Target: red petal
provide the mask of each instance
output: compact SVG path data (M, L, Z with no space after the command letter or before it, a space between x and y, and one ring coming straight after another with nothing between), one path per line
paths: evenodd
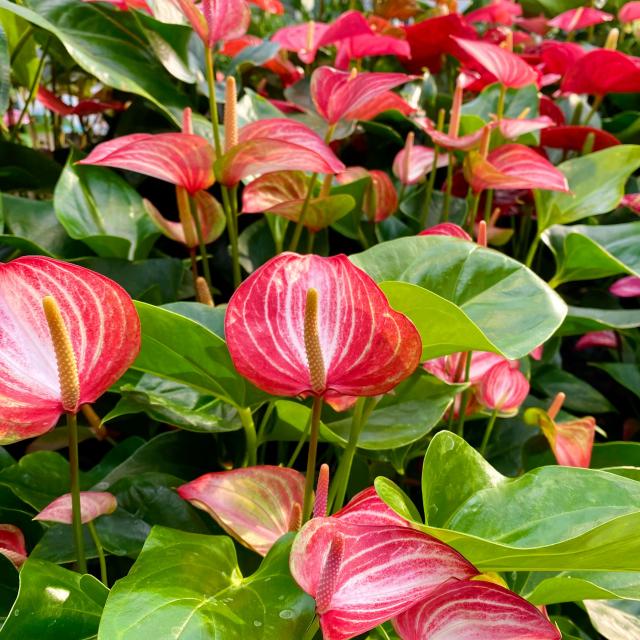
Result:
M453 223L441 223L422 231L417 235L440 235L459 238L468 241L472 241L471 236L463 229L460 226Z
M319 40L319 47L338 42L345 39L349 39L359 35L369 35L373 33L365 17L359 12L354 10L350 10L339 16L327 29Z
M507 88L518 88L537 83L538 75L535 70L515 54L491 43L467 40L459 38L453 38L466 54L476 63L490 74Z
M632 22L636 20L640 20L640 1L632 1L625 4L621 7L618 13L618 18L621 23L625 23Z
M42 305L42 298L50 294L56 299L67 327L77 360L80 385L80 404L94 402L122 375L136 357L140 347L140 326L138 317L129 295L116 283L101 275L81 267L44 257L21 257L0 267L0 342L3 346L0 355L0 443L8 443L42 434L54 426L62 412L57 366L49 331Z
M423 129L431 138L434 144L442 148L450 150L468 151L479 146L484 133L484 127L470 134L462 136L452 136L444 132L439 131L434 127L432 122L426 119L421 119L419 123Z
M541 132L540 145L545 147L558 148L568 150L582 151L589 135L593 133L593 144L592 151L598 151L613 146L621 144L619 140L613 135L601 129L586 126L570 125L563 125L546 129Z
M605 347L615 349L618 347L618 338L615 332L610 330L603 330L601 331L594 331L585 333L576 343L575 349L579 351L595 347Z
M206 511L219 523L222 528L244 545L264 556L278 539L288 532L293 510L302 505L304 500L304 476L295 470L276 466L258 466L206 474L178 488L178 492L182 498L191 502L197 507Z
M106 492L100 492L89 491L85 492L80 492L81 520L83 524L94 520L103 515L113 513L117 506L117 500L113 494ZM35 520L72 524L72 498L70 493L58 497L33 518Z
M585 52L580 45L570 42L562 42L550 40L542 43L542 50L541 55L544 66L545 73L556 74L563 76L569 71L577 61L585 55Z
M266 174L247 185L243 191L242 198L243 206L241 210L245 213L262 213L282 203L305 198L308 188L308 179L302 171L281 171Z
M561 90L566 93L576 93L603 96L609 93L636 93L640 85L640 59L625 54L619 51L600 49L588 52L580 58L568 69L561 85Z
M383 526L410 527L410 523L401 517L381 500L376 491L375 487L370 487L355 495L348 504L336 513L333 517L337 518L342 522L355 525L368 526Z
M206 189L214 183L213 167L214 155L212 148L204 138L193 134L179 133L165 133L163 134L131 134L100 144L83 160L76 164L105 166L133 171L157 178L185 188L193 195L198 191Z
M561 635L557 628L534 606L516 594L498 585L479 580L464 580L445 583L423 601L397 617L392 623L402 640L501 640L560 640Z
M208 26L208 39L207 43L209 47L213 48L217 42L239 37L245 33L249 25L250 19L250 12L245 0L202 0L202 11L206 22Z
M526 398L529 392L529 383L525 376L517 369L513 368L510 362L504 361L491 367L481 382L478 397L481 404L490 409L508 413L516 410Z
M396 110L405 115L409 115L416 110L410 105L399 95L391 91L388 91L378 96L374 101L369 102L358 108L350 111L350 119L364 121L371 120L381 113L390 110Z
M390 178L385 172L378 170L372 170L369 172L372 182L372 198L373 202L368 203L371 208L372 217L374 222L380 222L394 214L398 207L398 196L394 186Z
M277 42L284 50L295 52L303 63L308 64L312 63L315 59L320 40L329 28L326 24L311 21L304 24L288 26L280 29L271 37L271 42Z
M354 36L339 42L337 46L338 49L335 61L336 68L345 70L349 68L349 64L352 60L359 59L370 56L378 56L389 55L403 57L407 58L410 57L410 47L407 41L393 36L377 34L373 33Z
M640 296L640 278L635 276L627 276L616 281L609 289L610 293L616 296L625 298L628 297L636 297Z
M37 92L37 98L40 103L52 112L62 116L67 116L73 114L73 107L66 104L54 94L40 85Z
M272 259L253 273L236 291L229 302L225 320L225 333L232 358L238 371L263 390L276 395L293 396L310 393L312 389L304 344L304 315L306 296L309 288L316 288L319 298L319 334L326 374L326 395L372 396L387 392L417 368L422 343L416 329L407 318L391 309L383 293L368 275L356 267L343 255L325 258L319 256L284 253Z
M515 139L525 134L545 129L554 125L554 121L547 116L539 116L541 117L527 119L525 118L511 119L503 118L497 123L501 134L508 139Z
M279 0L248 0L253 4L257 6L263 10L263 11L277 15L282 15L284 12L284 7Z
M433 166L434 156L434 150L433 148L416 145L411 147L409 163L406 160L406 148L399 151L394 160L392 168L394 174L403 184L408 185L416 184L432 171ZM438 155L436 168L447 166L449 161L449 154L442 153Z
M634 193L632 194L628 194L622 197L620 205L628 208L635 213L640 214L640 193Z
M311 96L318 112L329 124L334 124L341 120L351 120L365 107L372 108L371 103L375 103L380 95L395 87L415 79L413 77L397 73L374 73L366 72L358 74L354 77L350 73L323 66L314 71L311 81Z
M200 8L191 0L172 0L180 9L191 25L194 30L204 43L208 45L209 33L209 27Z
M458 553L443 543L425 534L406 527L388 526L360 526L347 523L334 518L315 518L304 526L294 541L290 558L290 568L294 578L305 592L316 598L326 560L333 540L339 536L343 542L342 561L332 581L333 594L323 594L324 606L320 618L324 640L346 640L370 629L407 609L416 601L425 597L443 582L453 577L466 578L477 574L476 569Z
M23 564L27 557L27 552L24 537L21 530L19 528L9 524L0 524L0 554L8 558L12 563L17 568Z
M595 434L596 423L592 416L561 423L556 423L544 414L540 420L540 427L549 442L559 465L589 468Z
M586 28L594 25L613 20L614 16L610 14L591 7L584 6L582 7L574 8L561 13L548 21L548 25L568 32Z
M491 3L465 14L465 18L469 23L482 22L511 26L514 22L516 17L522 16L522 7L517 3L510 0L495 0Z

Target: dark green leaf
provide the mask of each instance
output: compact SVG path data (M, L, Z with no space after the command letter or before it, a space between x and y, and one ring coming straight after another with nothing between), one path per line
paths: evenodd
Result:
M6 191L19 189L42 190L50 190L54 188L62 169L59 165L40 152L33 149L16 144L0 140L0 191ZM1 5L7 0L0 0Z

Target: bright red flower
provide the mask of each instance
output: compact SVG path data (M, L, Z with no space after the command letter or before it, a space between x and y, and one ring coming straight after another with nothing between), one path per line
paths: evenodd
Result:
M107 492L84 491L80 492L81 518L81 522L85 524L94 520L100 516L113 513L117 507L117 501L114 495ZM54 522L72 525L72 495L68 493L57 498L48 505L33 518L34 520Z
M489 4L474 10L468 13L463 17L470 23L483 22L510 26L514 23L516 18L522 15L522 9L521 5L511 0L493 0Z
M556 74L563 76L575 65L577 61L585 55L585 50L577 43L548 40L541 44L541 57L545 74Z
M78 410L81 404L94 402L123 374L136 357L140 347L140 326L138 317L129 295L117 284L105 277L82 267L48 258L32 256L22 257L0 266L0 342L4 346L0 352L0 443L9 443L43 434L54 426L64 411ZM58 304L76 356L80 389L78 407L63 407L56 357L49 329L43 309L43 299L52 295Z
M253 273L236 291L229 302L225 319L225 334L232 359L239 372L264 391L283 396L314 395L323 396L329 403L344 396L371 396L386 393L414 371L421 358L421 339L413 324L403 315L392 310L381 290L368 275L356 267L343 255L325 258L314 255L283 253L268 262ZM318 301L317 334L325 381L312 381L305 342L305 315L307 296L310 289L317 291Z
M17 569L27 560L27 552L25 544L24 536L19 528L13 525L7 524L0 524L0 554L6 557Z
M616 332L609 330L603 330L601 331L594 331L588 332L581 336L576 343L575 348L576 350L580 351L595 347L604 347L614 349L618 348L618 338Z
M213 167L214 153L210 144L203 138L197 135L185 133L163 133L159 134L133 134L114 139L97 145L85 159L76 164L103 166L128 170L160 179L185 188L192 195L211 186L214 181Z
M255 5L263 10L263 11L277 15L282 15L284 12L284 7L282 3L278 0L249 0L250 3Z
M113 5L113 6L122 11L128 11L132 9L137 9L145 11L151 15L152 15L152 11L145 0L82 0L85 2L106 2Z
M489 638L495 640L560 640L562 633L537 608L516 594L498 585L481 580L453 580L443 584L424 600L399 616L393 621L393 625L402 640L485 640Z
M560 29L567 32L583 29L594 25L613 20L614 16L610 14L591 7L581 6L583 7L574 8L561 13L548 21L549 26Z
M312 21L303 24L287 26L280 29L271 37L271 41L276 42L285 50L296 53L301 61L306 64L310 64L314 61L323 35L329 29L329 25Z
M561 85L561 90L565 93L574 93L604 96L610 93L636 93L640 85L640 58L627 55L619 51L604 49L597 49L588 52L578 59L567 70Z
M582 151L589 136L593 137L592 151L598 151L613 146L621 144L619 140L612 134L600 129L588 126L570 125L564 125L547 128L543 130L540 137L540 145L544 147L557 148L567 150Z
M517 410L529 393L529 382L521 372L508 361L504 361L491 367L481 381L479 386L478 397L480 404L492 410L507 413Z
M628 2L621 7L618 13L618 18L620 22L624 24L638 20L640 20L640 1L634 0L635 1Z
M103 102L93 99L80 100L76 106L69 106L52 93L45 88L40 86L37 93L37 98L46 108L55 113L62 116L74 115L83 116L101 113L109 110L118 111L124 111L127 107L126 103L117 101Z
M204 510L230 535L247 547L264 556L280 537L290 531L298 528L304 497L304 475L292 469L265 465L206 474L177 488L179 495L197 507Z
M404 519L394 511L385 503L381 500L376 491L374 486L365 489L354 496L349 503L332 516L344 523L365 526L392 526L410 528L410 523Z
M192 26L194 30L208 48L214 48L217 43L240 37L246 32L250 21L250 10L245 0L203 0L198 7L192 0L174 0L175 4L179 7Z
M422 231L417 235L439 235L459 238L468 241L472 241L471 237L463 228L456 224L444 222Z
M496 125L503 137L507 139L515 139L528 133L544 130L554 125L554 121L549 116L542 116L534 118L504 118L498 121Z
M609 289L610 293L618 297L626 298L627 297L636 297L640 296L640 277L634 276L626 276L616 281Z

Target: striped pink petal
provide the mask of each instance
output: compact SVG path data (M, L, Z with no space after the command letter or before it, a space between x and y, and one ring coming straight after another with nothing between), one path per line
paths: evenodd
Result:
M325 32L329 29L329 25L311 21L303 24L287 26L280 29L272 36L271 41L276 42L285 50L296 53L302 62L308 64L312 63L315 59L319 44Z
M442 583L452 578L465 579L476 574L477 570L454 550L434 538L405 526L359 526L332 517L313 519L305 525L296 538L291 551L290 567L293 577L302 589L316 599L324 640L346 640L364 632L410 608L415 602L424 598ZM338 544L341 552L337 558L333 551Z
M579 351L595 347L605 347L613 349L618 348L618 338L616 333L611 330L604 330L600 331L594 331L588 332L579 338L574 348Z
M242 195L242 212L247 213L262 213L283 203L305 198L308 188L308 177L301 171L280 171L266 174L249 183L244 189Z
M185 188L193 195L200 190L206 189L214 183L213 167L214 155L213 150L207 141L198 135L183 133L165 133L161 134L132 134L99 144L87 157L76 164L95 165L129 170L160 179Z
M468 163L465 167L466 176L473 189L477 192L487 189L515 190L520 189L539 189L568 192L569 188L566 178L563 173L535 151L523 145L512 143L500 147L491 152L485 161L479 153L471 152L468 156Z
M341 120L353 120L361 110L367 106L375 105L378 98L389 90L413 80L413 76L397 73L377 73L366 72L355 75L329 67L323 66L315 70L311 79L311 96L318 112L329 124L335 124Z
M546 413L539 416L540 427L550 445L558 464L566 466L588 468L590 463L596 428L596 423L593 417L586 417L565 422L555 422Z
M250 20L250 10L245 0L202 0L202 11L208 27L208 37L206 43L211 49L219 42L242 36L247 30Z
M452 150L467 151L479 147L485 128L483 127L473 133L461 136L452 136L447 133L439 131L434 127L432 122L425 119L420 123L422 127L436 145L445 149Z
M363 208L370 221L381 222L395 213L398 207L398 195L392 181L386 172L379 170L366 170L364 167L348 167L347 170L336 176L338 184L345 184L368 177L371 181L371 185L364 197Z
M225 334L231 356L238 371L263 390L274 395L292 396L312 394L312 388L304 341L304 319L307 291L313 287L318 293L318 332L326 376L325 388L317 392L328 400L336 396L371 396L387 392L415 370L420 359L421 341L417 330L405 316L391 309L383 293L368 275L356 267L343 255L326 258L314 255L301 256L293 253L283 253L268 262L253 273L235 292L228 304L225 320Z
M193 0L173 0L174 4L178 7L189 22L196 33L207 46L209 39L209 28L201 9L197 6Z
M408 185L418 184L433 168L435 151L433 148L417 145L412 145L407 152L406 146L396 154L393 162L392 169L394 174L403 184ZM449 161L449 155L445 153L439 153L437 159L436 168L447 166ZM409 153L409 157L407 160L407 153Z
M568 70L562 81L561 90L565 93L587 94L601 96L611 93L636 93L640 84L640 59L615 50L595 49L580 57Z
M472 241L471 236L457 224L445 222L446 223L440 223L422 231L417 235L437 235L454 237L469 241Z
M445 583L421 602L403 613L393 621L393 625L402 640L500 640L560 640L561 635L558 629L534 606L516 594L498 585L478 580L464 580Z
M549 116L542 116L535 118L521 118L513 119L503 118L498 123L498 127L501 134L508 139L515 139L525 134L545 129L554 125L554 121Z
M626 23L635 21L640 19L640 1L634 0L623 5L618 12L618 18L621 23Z
M0 555L4 555L16 568L20 567L27 558L27 552L24 537L21 530L16 526L8 524L0 524Z
M368 526L385 526L410 527L410 523L401 517L381 500L376 491L375 487L372 486L360 492L350 500L348 504L332 516L339 519L342 522L355 525Z
M374 101L368 102L356 109L350 112L350 119L364 121L371 120L381 113L391 110L395 110L405 115L409 115L416 110L398 94L390 90L379 95Z
M129 295L116 283L101 275L79 266L44 257L28 256L0 265L0 414L0 445L42 434L54 426L63 411L55 355L41 300L49 294L57 300L77 358L80 386L79 405L94 402L123 374L136 357L140 347L140 322Z
M81 516L82 523L86 524L103 515L113 513L117 507L117 500L113 494L106 492L98 492L89 491L85 492L80 492ZM35 516L34 520L46 521L67 524L72 524L72 498L70 493L58 497Z
M610 293L618 297L626 298L629 297L640 297L640 277L634 276L626 276L616 281L609 289Z
M492 410L503 412L511 412L517 410L529 393L529 382L523 374L508 361L503 361L490 368L480 383L478 399L482 405Z
M370 33L357 35L344 39L337 43L337 54L335 60L335 64L336 68L345 70L349 68L349 63L353 60L361 59L370 56L379 56L388 55L406 58L410 57L410 47L407 41L393 36L376 33L372 31Z
M455 41L467 55L472 60L507 88L521 88L528 85L537 83L538 75L535 70L517 55L498 46L488 42L469 40L453 37Z
M576 8L570 9L556 16L547 22L549 26L569 32L576 30L584 29L590 26L613 20L615 16L591 7L583 6Z
M294 510L299 511L304 501L304 475L292 469L265 465L206 474L178 488L179 495L197 507L206 511L226 531L245 546L264 556L278 539L289 531Z

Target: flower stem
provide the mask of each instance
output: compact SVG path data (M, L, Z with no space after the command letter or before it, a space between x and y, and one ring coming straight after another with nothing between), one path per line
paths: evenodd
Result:
M443 203L442 220L446 222L449 218L451 197L452 193L453 168L454 158L455 158L454 154L450 150L449 155L447 169L445 190L445 194Z
M255 427L251 410L248 407L238 408L238 413L245 433L246 443L245 466L255 466L257 462L257 439Z
M309 441L309 445L305 483L303 510L303 523L309 519L313 505L312 496L315 477L315 472L320 421L323 403L323 396L314 396L312 409Z
M223 208L225 212L227 221L227 229L229 238L231 253L233 280L234 285L237 289L241 282L241 275L239 257L238 239L237 218L235 211L237 203L233 206L228 189L224 186L221 186L221 191L223 202Z
M97 551L99 561L101 581L104 585L108 587L108 579L105 556L103 548L93 521L91 521L86 524Z
M82 528L79 474L78 431L76 414L70 412L66 414L67 416L67 421L69 448L70 478L70 484L72 503L72 524L78 571L81 573L86 573L87 569Z
M462 395L457 433L461 437L463 437L464 431L465 416L472 390L466 388ZM469 382L471 363L473 352L469 351L466 359L464 380L465 384Z
M486 428L480 448L480 452L483 457L485 456L486 449L492 433L495 423L498 412L498 409L494 409Z
M216 158L220 158L223 152L221 144L220 134L215 85L214 58L213 52L211 48L205 46L205 63L208 87L209 95L210 114L211 118L214 143L216 154Z
M307 193L300 212L289 247L289 251L296 252L304 226L304 222L308 211L314 188L318 179L318 173L313 173L309 181Z
M530 246L526 259L525 264L528 268L531 268L540 240L540 236L538 233Z

